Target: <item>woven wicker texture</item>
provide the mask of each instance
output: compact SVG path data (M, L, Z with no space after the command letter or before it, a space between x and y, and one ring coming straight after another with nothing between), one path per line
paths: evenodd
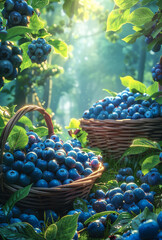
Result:
M70 208L72 203L75 198L79 197L83 198L87 198L88 195L96 179L101 176L104 168L101 164L99 169L91 174L87 177L73 182L74 183L59 186L54 188L40 188L32 187L28 196L24 199L17 203L19 204L17 205L28 208L41 209L52 209L61 211L65 211ZM52 121L50 115L42 108L34 105L30 105L22 108L18 111L16 113L10 120L5 127L2 134L0 139L1 153L1 161L4 150L4 147L8 137L12 129L16 123L22 116L28 112L33 111L39 111L44 116L48 129L49 136L55 133L54 132ZM22 188L21 186L13 185L9 185L1 181L3 185L2 187L2 191L0 191L0 199L4 201L13 193L18 190Z
M158 141L162 140L162 118L152 118L148 119L144 119L132 120L127 119L123 120L96 120L92 119L88 120L81 119L81 123L80 125L84 131L86 131L88 134L89 145L92 147L97 147L101 149L106 157L112 157L115 159L120 158L125 151L131 144L134 138L141 138L139 137L147 138L151 140Z

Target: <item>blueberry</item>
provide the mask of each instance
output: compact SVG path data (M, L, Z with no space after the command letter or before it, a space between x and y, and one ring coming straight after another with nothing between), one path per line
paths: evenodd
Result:
M159 227L156 221L152 219L148 219L150 220L146 220L145 222L141 223L138 229L139 231L139 235L142 240L150 240L154 239L157 235L158 233Z
M0 66L1 72L0 73L0 77L4 77L3 76L7 78L8 77L12 74L13 70L13 66L11 62L7 60L0 60Z
M135 180L133 176L128 176L126 179L127 184L128 183L136 181Z
M57 135L53 135L49 138L51 139L55 142L59 142L60 139L59 138Z
M38 180L35 184L35 187L48 188L48 183L43 179Z
M12 0L6 0L4 4L4 6L6 10L7 11L11 11L14 7L14 1Z
M20 218L22 222L27 222L28 220L29 215L24 213L22 214L21 214L19 218Z
M148 200L144 199L140 200L137 204L142 211L146 208L145 207L149 208L150 211L153 211L153 206Z
M96 221L89 224L87 230L90 237L94 237L97 238L95 237L99 238L103 238L104 236L105 227L104 226L99 220L96 220Z
M148 184L152 185L150 186L154 186L158 184L159 184L160 180L160 173L158 172L150 172L148 175Z
M34 182L36 182L42 178L42 172L39 168L35 167L34 171L31 173L30 178L31 176L31 181Z
M3 155L3 163L7 166L11 166L12 165L14 161L14 157L11 153L7 152Z
M74 158L72 157L67 157L65 160L65 164L70 168L75 168L76 164L76 162Z
M95 194L95 198L98 199L104 199L105 198L105 194L103 190L97 190Z
M22 221L18 218L11 218L10 220L10 224L19 223Z
M125 191L124 195L124 199L125 203L129 204L133 203L135 199L134 194L132 190L129 190Z
M27 222L33 226L34 228L38 228L39 226L39 221L35 215L29 215L27 221Z
M13 24L14 26L19 24L21 22L22 18L21 14L19 12L13 11L9 14L9 22Z
M78 219L79 222L84 223L87 219L91 217L91 214L88 212L81 212Z
M46 210L48 211L45 211L46 220L50 223L56 222L58 218L58 217L57 213L51 210Z
M26 186L30 184L30 177L23 173L21 173L19 179L19 183L20 185L25 187Z
M84 167L82 163L78 162L76 162L76 166L75 167L80 175L81 174L84 172Z
M107 202L106 201L102 199L103 200L96 200L93 204L93 209L98 213L104 211L106 211Z
M54 178L54 173L53 173L49 171L44 171L43 174L42 178L48 182L52 181Z
M17 171L13 170L10 170L6 172L5 175L5 180L8 182L6 183L13 184L17 184L19 179L19 173Z
M21 212L20 208L19 208L16 206L15 205L12 209L13 217L15 218L19 218L21 214Z
M150 187L147 183L143 183L141 186L141 187L146 193L150 192Z
M74 181L71 179L66 179L63 183L63 185L72 183Z
M61 183L62 182L56 179L54 179L50 181L49 184L50 189L52 187L56 187L62 185ZM66 181L66 180L65 179L65 181Z
M48 147L55 148L55 142L51 139L47 139L44 141L45 147Z
M140 214L140 209L137 205L133 204L128 208L128 212L132 214L133 213L137 215Z
M34 163L36 163L37 159L38 158L36 153L34 152L30 152L28 153L27 153L26 157L26 161L30 161Z
M23 60L22 56L20 55L13 55L10 60L11 60L12 63L14 68L19 68Z
M116 208L122 207L123 203L123 194L119 193L117 193L112 197L111 202L115 207Z
M24 152L23 152L19 150L18 150L14 152L14 159L17 160L24 161L25 157L25 156Z
M77 161L81 162L82 163L86 162L88 159L88 154L84 152L81 152L81 151L77 153Z
M22 170L25 174L29 174L33 172L35 168L35 164L32 162L29 162L25 163L22 169Z
M54 149L53 149L49 147L45 148L42 152L42 158L47 161L54 159L55 155L55 153Z
M12 55L12 47L7 45L4 45L0 47L0 59L5 60L10 60L10 59Z
M133 190L134 198L135 196L135 201L138 202L140 200L145 198L145 193L143 189L141 188L137 188Z
M59 169L59 166L56 160L52 160L48 162L47 166L48 170L54 173ZM43 161L43 160L42 159L42 161Z
M117 193L123 193L121 189L122 188L116 187L118 188L111 189L109 193L109 197L110 199Z
M72 180L73 178L70 177L70 173L67 173L69 172L65 169L61 168L56 172L56 175L57 179L61 181L66 181L64 180L68 179L69 176ZM73 170L72 168L71 170Z

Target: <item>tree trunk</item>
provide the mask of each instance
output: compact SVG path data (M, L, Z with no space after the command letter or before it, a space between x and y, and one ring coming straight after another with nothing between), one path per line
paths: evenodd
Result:
M144 39L141 39L140 49L141 51L139 62L138 73L138 80L141 82L145 81L144 80L144 72L145 68L146 54L146 45Z

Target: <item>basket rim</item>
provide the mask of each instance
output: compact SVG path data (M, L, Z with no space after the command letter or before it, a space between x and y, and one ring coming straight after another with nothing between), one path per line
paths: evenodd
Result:
M113 119L109 119L101 120L92 118L88 119L81 118L80 120L81 124L85 122L86 123L90 122L103 123L124 123L122 122L126 123L124 122L129 123L135 123L139 122L137 123L146 122L159 122L157 121L162 120L162 117L157 117L159 118L148 118L132 119L119 119L115 120Z
M31 186L30 192L35 192L40 193L38 192L45 193L51 193L55 191L68 190L70 188L72 188L80 186L84 186L86 184L92 184L94 180L101 176L101 175L104 170L104 166L100 163L100 165L99 169L92 173L88 176L84 178L80 179L77 180L69 184L61 185L57 187L48 188L32 187ZM10 185L4 182L3 185L9 188L12 188L16 190L23 188L23 187L18 185L12 184Z

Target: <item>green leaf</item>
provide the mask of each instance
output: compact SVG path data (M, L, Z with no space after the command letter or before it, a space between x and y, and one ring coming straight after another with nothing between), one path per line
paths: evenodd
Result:
M56 240L57 230L57 228L56 224L51 224L47 229L45 233L45 235L44 235L46 240Z
M33 129L33 125L31 121L28 117L25 116L21 117L21 119L17 122L21 123L30 128L30 130Z
M4 41L8 40L12 40L13 38L17 36L24 35L24 34L32 32L32 30L30 28L22 26L16 26L14 27L13 27L9 29L7 29L7 35L5 35L5 36L0 33L0 39L2 39Z
M34 9L37 8L42 8L49 4L49 0L32 0L32 6Z
M73 203L73 208L76 209L80 209L84 212L88 212L88 208L87 205L84 200L80 198L76 198Z
M79 6L80 6L79 1L80 0L64 0L63 8L64 12L68 15L68 17L72 18L74 15L77 15Z
M19 129L15 131L11 134L10 135L8 139L10 148L13 150L14 149L18 149L18 148L22 149L26 147L25 146L28 144L28 135L27 137L25 129L21 128L19 128Z
M151 156L145 159L142 164L142 168L141 169L144 175L146 174L153 168L158 164L160 163L159 155L153 155L155 156Z
M140 4L143 6L155 1L156 0L142 0L142 2Z
M117 93L109 90L107 89L101 89L104 91L108 92L111 96L116 97L117 95Z
M108 17L107 22L107 32L110 31L116 31L120 29L126 22L127 24L127 21L129 17L130 11L129 9L124 11L120 9L116 9L112 11L111 12Z
M30 185L29 185L25 187L20 189L14 193L13 193L9 199L2 208L6 216L9 214L13 207L16 203L17 202L24 198L29 194L32 184Z
M136 92L145 93L146 91L146 86L142 83L136 80L135 80L130 76L125 76L127 77L123 77L119 78L121 79L122 86L123 85L130 88L130 91L134 91L135 90Z
M162 102L162 97L158 97L160 98L156 99L156 102L160 104L161 106Z
M50 44L54 47L55 53L57 53L66 58L68 55L68 48L66 43L60 40L57 39L53 40L55 39L51 39L50 41L49 39L49 44Z
M148 149L145 147L132 146L126 150L122 156L121 159L126 156L133 155L135 155L143 153Z
M27 68L29 68L32 64L32 63L27 53L28 49L28 47L31 42L25 42L27 43L23 43L21 46L21 47L23 51L23 61L20 67L21 67L21 71L22 71Z
M133 140L131 147L134 146L149 148L157 149L157 150L161 151L161 147L160 146L157 142L153 141L143 138L141 138Z
M78 119L72 118L70 121L69 126L64 127L67 129L78 129L80 126L80 121Z
M156 38L157 35L161 32L162 32L162 23L159 23L156 27L156 29L152 32L151 36L154 38Z
M162 1L160 0L158 0L157 4L156 4L161 10L162 8Z
M150 95L150 96L155 93L158 92L158 84L159 83L155 82L147 88L146 93Z
M42 240L44 239L40 234L36 233L34 229L30 224L26 223L25 223L19 222L21 223L17 223L9 225L5 227L0 227L0 235L4 238L8 240Z
M126 9L130 8L136 4L139 0L114 0L116 5L120 8L122 9Z
M39 127L31 129L29 130L34 130L34 132L38 134L39 137L43 137L48 135L48 128L43 126Z
M115 214L119 215L119 213L115 211L105 211L95 214L89 218L84 222L85 225L89 223L90 222L92 222L99 219L101 217L105 215Z
M136 9L130 14L128 22L132 24L137 26L141 26L150 21L151 21L154 15L154 14L150 9L145 7L140 7L142 8L138 8Z
M117 233L126 231L125 230L125 229L130 227L130 223L131 223L133 217L132 214L131 214L127 212L124 212L120 214L117 219L111 226L110 233L111 235Z
M154 213L153 213L146 207L143 212L133 219L131 225L133 230L138 230L139 225L144 221L147 220L152 219L156 221L157 221L157 215Z
M77 228L77 223L80 212L79 214L69 215L67 215L60 219L56 224L58 229L56 237L56 240L64 240L62 239L70 240L72 239L74 235Z
M158 38L155 38L152 42L151 40L151 44L150 42L147 47L148 51L152 50L152 49L158 42L159 41Z
M9 107L8 111L10 115L11 118L15 113L15 109L17 105L13 105Z
M32 33L36 33L34 34L38 33L39 30L43 28L44 28L45 24L45 22L40 19L40 16L39 18L35 12L34 15L30 18L30 22L29 27L32 31Z
M109 180L106 184L106 185L108 189L112 189L118 187L119 187L119 185L117 181L115 180Z
M139 32L135 32L134 34L131 34L122 39L122 40L126 42L126 43L133 44L137 39L138 38L143 35L143 34Z

